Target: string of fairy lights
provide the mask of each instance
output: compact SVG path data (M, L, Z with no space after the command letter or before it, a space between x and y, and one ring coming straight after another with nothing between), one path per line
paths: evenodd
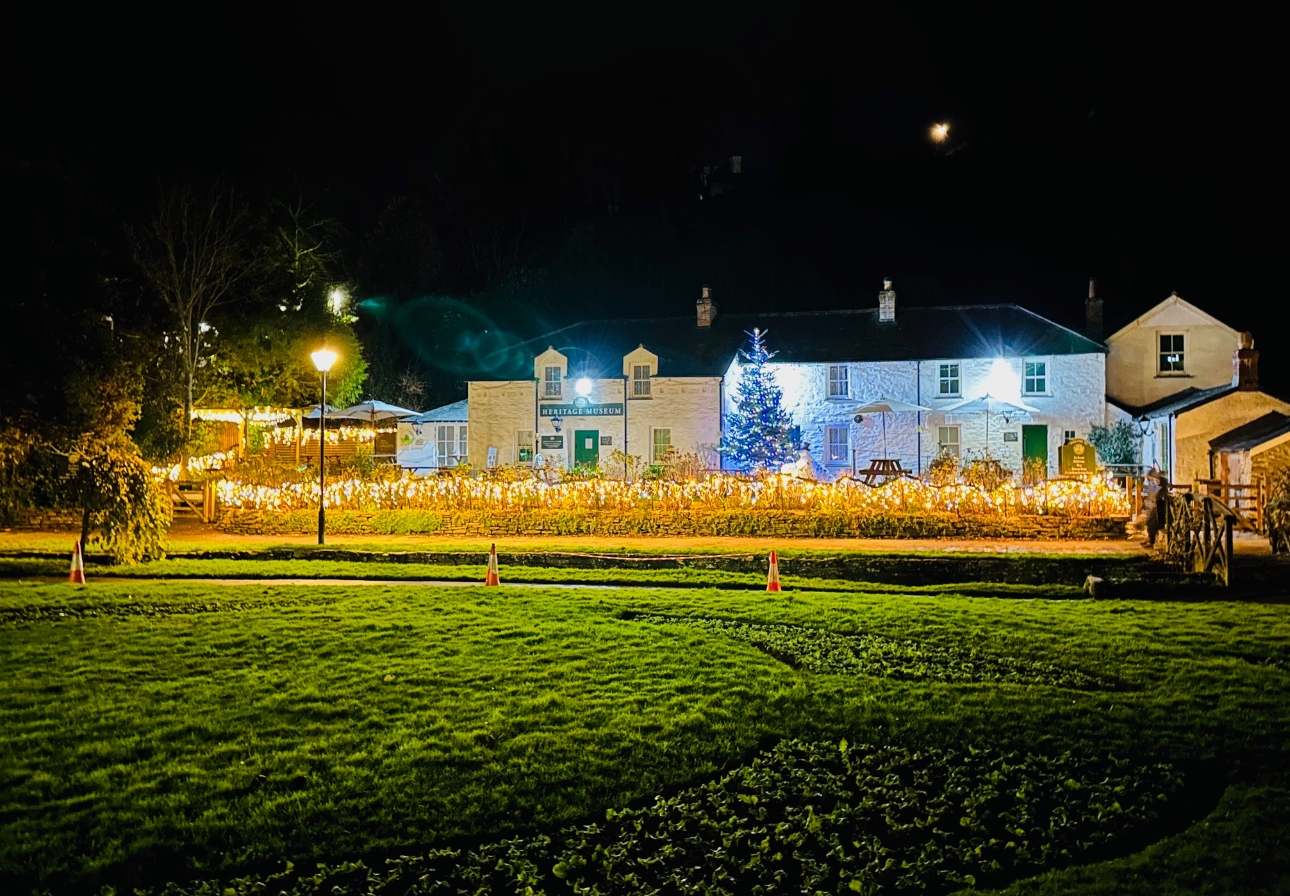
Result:
M1007 483L991 490L964 484L937 486L914 479L898 479L876 488L846 483L817 483L780 475L757 479L721 474L685 482L593 480L549 483L537 478L506 482L467 477L402 478L384 481L348 477L327 483L325 506L331 509L365 511L403 509L448 512L458 511L595 510L624 512L658 510L804 510L816 512L879 513L883 512L1058 515L1098 517L1128 515L1130 507L1126 493L1107 478L1049 481L1030 486ZM228 479L215 483L217 499L226 508L280 511L316 509L319 504L318 482L296 482L270 486Z

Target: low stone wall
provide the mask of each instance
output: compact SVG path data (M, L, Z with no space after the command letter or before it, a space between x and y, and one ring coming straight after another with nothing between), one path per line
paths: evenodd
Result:
M566 535L599 536L719 536L840 538L1115 539L1126 537L1126 518L1075 518L1059 516L960 516L952 514L823 514L812 511L567 511L528 511L520 513L460 512L448 514L411 510L365 511L332 511L327 514L327 532L335 534L376 535L429 534L448 536L549 536ZM317 511L224 510L217 524L219 529L233 534L279 535L316 533Z
M80 511L73 509L54 510L38 509L32 509L23 512L20 518L7 528L19 530L50 531L73 531L79 534L82 522L82 515Z

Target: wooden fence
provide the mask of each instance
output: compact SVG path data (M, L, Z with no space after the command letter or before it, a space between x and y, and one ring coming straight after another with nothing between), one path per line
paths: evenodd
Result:
M1221 499L1196 492L1174 494L1163 491L1158 499L1165 537L1165 553L1169 559L1180 564L1185 571L1193 573L1211 573L1226 586L1231 586L1233 547L1233 533L1237 516Z

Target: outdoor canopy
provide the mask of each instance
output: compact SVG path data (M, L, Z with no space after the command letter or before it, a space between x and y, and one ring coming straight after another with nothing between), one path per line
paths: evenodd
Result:
M888 455L885 418L887 413L918 412L931 410L930 408L899 400L880 397L867 403L856 411L857 415L870 414L879 414L881 418L884 456Z
M376 400L368 400L329 415L339 419L348 419L374 423L379 420L396 419L417 416L421 413Z
M1025 404L1019 400L1015 401L998 397L986 393L979 397L962 401L943 409L945 413L954 412L966 412L985 411L985 453L989 456L989 419L991 413L1004 413L1015 412L1038 413L1038 409Z

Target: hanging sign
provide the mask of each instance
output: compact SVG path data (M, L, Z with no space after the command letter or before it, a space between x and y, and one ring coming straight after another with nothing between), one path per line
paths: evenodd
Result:
M588 403L540 405L539 412L540 417L601 417L624 416L624 403Z

